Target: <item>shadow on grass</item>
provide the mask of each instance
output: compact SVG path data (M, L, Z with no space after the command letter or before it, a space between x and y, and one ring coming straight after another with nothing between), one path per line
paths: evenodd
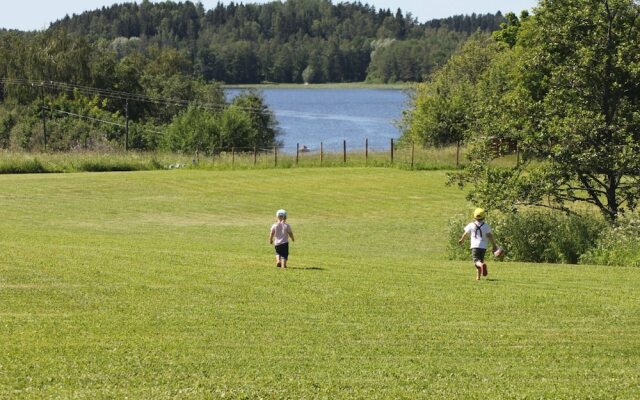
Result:
M296 270L319 271L325 271L325 269L321 267L315 266L311 266L309 267L287 267L287 269Z

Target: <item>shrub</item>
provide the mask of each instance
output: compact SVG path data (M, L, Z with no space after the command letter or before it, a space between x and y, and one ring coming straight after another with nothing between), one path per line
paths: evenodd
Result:
M449 259L454 260L470 260L470 254L468 242L462 245L458 245L458 241L463 232L463 228L470 222L470 217L459 214L449 219L448 228L448 242L447 250Z
M622 219L614 226L610 227L604 231L596 245L591 250L586 252L580 259L580 263L585 264L618 265L640 267L640 216L629 219Z
M604 220L577 215L568 215L556 212L526 211L510 214L500 214L493 229L497 232L501 244L507 249L508 257L513 260L529 262L567 263L576 264L581 256L594 246L598 239L598 235L607 224Z

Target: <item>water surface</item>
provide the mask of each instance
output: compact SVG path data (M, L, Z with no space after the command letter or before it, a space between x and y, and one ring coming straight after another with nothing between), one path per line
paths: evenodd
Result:
M312 150L318 150L321 142L326 151L342 151L343 140L346 140L348 149L363 149L368 137L370 150L385 150L389 148L390 140L399 138L400 132L396 125L401 118L403 109L407 108L408 97L406 91L391 89L310 89L306 88L290 89L269 88L261 90L267 104L274 112L282 134L280 138L284 143L283 151L295 152L296 144L305 145ZM227 97L231 98L239 93L241 89L226 89Z

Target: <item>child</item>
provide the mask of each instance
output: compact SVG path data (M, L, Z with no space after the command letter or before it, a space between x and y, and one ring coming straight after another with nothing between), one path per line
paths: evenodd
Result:
M276 266L277 267L287 268L287 262L289 249L288 240L290 236L292 241L295 241L293 233L290 225L286 223L287 217L287 211L281 209L276 212L277 221L272 226L270 231L269 240L270 244L274 244L274 238L275 240Z
M490 226L484 222L485 214L485 210L481 208L477 208L474 212L473 216L475 220L466 226L462 235L457 243L462 244L466 237L470 235L470 243L472 259L477 270L477 276L476 280L480 280L482 276L488 276L487 264L484 262L484 258L489 240L493 247L494 253L497 249L497 247Z

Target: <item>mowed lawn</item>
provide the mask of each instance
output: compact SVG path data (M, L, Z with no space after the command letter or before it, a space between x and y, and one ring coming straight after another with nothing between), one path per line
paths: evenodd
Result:
M148 399L255 398L280 399L400 399L639 399L640 391L640 268L489 263L490 279L477 282L470 262L446 261L445 253L449 217L472 210L459 189L445 186L445 173L366 168L221 171L184 171L0 176L0 398ZM286 208L297 240L291 247L290 270L276 270L267 233L278 208Z

